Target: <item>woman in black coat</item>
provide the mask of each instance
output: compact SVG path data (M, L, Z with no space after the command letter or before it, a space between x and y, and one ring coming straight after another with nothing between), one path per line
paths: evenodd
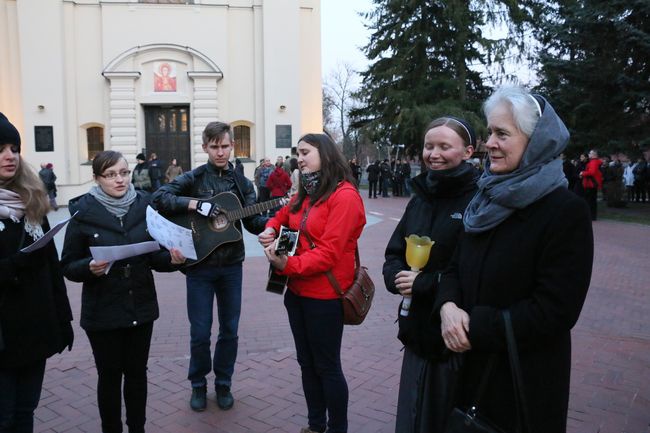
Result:
M152 240L146 230L146 209L149 203L149 193L136 191L130 182L128 164L120 152L104 151L93 159L93 173L97 184L86 194L69 202L70 214L78 212L67 228L62 258L64 273L70 280L83 283L80 325L86 332L92 348L98 373L98 404L104 433L122 432L121 409L121 390L123 377L126 420L130 433L144 433L147 388L147 363L154 321L159 314L152 269L165 272L176 270L174 265L184 262L184 257L176 250L156 252L127 258L111 263L93 260L89 247L125 245Z
M33 432L33 414L39 402L47 357L72 347L73 337L71 324L72 316L55 244L51 241L31 253L18 252L43 236L50 228L46 215L49 209L48 198L39 177L20 156L20 137L15 127L0 112L0 432Z
M443 347L439 324L434 325L429 322L439 276L450 260L462 229L462 216L467 205L475 193L477 172L466 161L471 157L475 143L475 135L470 125L463 120L452 117L442 117L431 122L425 132L422 158L428 170L412 179L412 188L415 194L409 203L386 248L383 272L386 287L390 292L412 298L407 315L400 314L398 337L405 347L400 383L396 424L396 432L401 433L440 431L445 422L445 409L448 402L438 375L437 362L441 360ZM406 245L405 238L412 234L430 237L434 242L427 265L419 272L411 271L405 260Z
M486 146L489 156L489 165L478 182L479 190L464 214L465 235L461 239L451 264L442 276L434 310L439 312L445 345L452 351L465 353L462 384L457 405L467 407L473 403L479 382L492 355L496 354L497 359L487 383L487 389L478 407L478 413L490 419L506 431L515 431L518 416L506 346L502 310L509 310L519 353L531 433L565 433L568 407L571 360L570 331L578 319L589 286L593 257L593 240L590 216L584 200L569 192L559 156L568 143L569 133L549 103L543 98L516 87L502 87L486 101L484 108L490 133Z

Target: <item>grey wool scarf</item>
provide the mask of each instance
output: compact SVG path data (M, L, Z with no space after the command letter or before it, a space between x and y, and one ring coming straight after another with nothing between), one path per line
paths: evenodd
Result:
M544 110L531 136L519 167L511 173L498 175L491 173L488 166L478 182L478 191L469 204L463 219L465 231L469 233L480 233L494 228L506 219L517 210L525 208L557 188L568 184L562 169L562 162L559 155L566 147L570 136L568 130L551 105L546 100Z

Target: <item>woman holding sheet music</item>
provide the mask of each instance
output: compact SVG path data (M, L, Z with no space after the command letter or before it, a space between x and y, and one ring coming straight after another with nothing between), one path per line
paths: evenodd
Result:
M72 347L73 335L71 324L72 316L55 245L51 241L33 252L25 253L19 251L42 237L50 228L46 215L50 208L44 186L36 173L20 156L21 139L17 130L4 115L0 112L0 431L21 432L33 432L34 411L39 402L47 357Z
M93 173L96 184L88 193L69 201L70 214L78 213L68 226L61 260L66 278L83 283L80 326L86 331L92 348L98 373L98 403L103 433L122 432L121 409L121 391L123 378L126 421L130 433L144 432L147 389L146 370L153 325L159 314L155 288L151 269L164 272L174 271L185 259L179 251L173 249L169 252L164 250L128 258L111 263L93 260L89 247L124 245L152 240L146 231L146 209L149 203L149 193L136 190L130 181L130 172L127 161L118 151L103 151L93 159Z
M265 254L277 272L288 277L288 287L284 301L295 342L298 362L301 368L303 388L307 404L309 426L302 429L302 433L328 432L333 433L347 433L347 415L348 387L341 366L340 355L343 326L343 314L341 300L328 278L327 272L331 272L341 288L348 288L352 283L355 272L355 254L358 239L365 224L365 210L347 161L329 137L323 134L308 134L300 139L297 149L300 178L298 191L287 205L268 221L266 230L259 235L259 241L265 248ZM274 241L282 226L300 231L295 256L276 255Z

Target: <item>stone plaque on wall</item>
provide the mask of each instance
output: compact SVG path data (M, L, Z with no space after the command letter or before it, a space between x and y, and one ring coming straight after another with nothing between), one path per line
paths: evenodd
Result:
M276 148L292 148L292 125L276 125Z
M53 151L53 126L34 126L35 140L35 152L49 152Z

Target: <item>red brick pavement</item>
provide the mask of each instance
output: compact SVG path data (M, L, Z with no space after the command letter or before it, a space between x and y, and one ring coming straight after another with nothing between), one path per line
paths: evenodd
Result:
M264 291L267 262L259 256L247 258L244 267L244 296L240 332L240 347L233 386L236 403L230 411L220 411L212 399L206 412L194 413L188 407L189 385L186 379L189 341L184 296L184 279L181 273L155 275L162 315L155 325L149 365L148 431L184 433L296 432L306 424L305 407L294 349L281 297ZM597 221L594 225L596 240L596 254L592 284L581 318L573 333L574 349L569 426L570 433L650 433L650 304L648 294L650 287L650 226ZM361 258L378 286L373 308L363 326L346 327L342 349L343 364L350 390L349 431L355 433L386 433L394 431L394 418L401 360L401 346L395 337L398 299L384 290L381 269L385 245L406 203L406 198L366 200L369 223L360 241ZM73 350L52 358L48 363L41 402L36 412L35 431L65 433L100 432L95 392L96 376L91 352L86 336L75 321L76 340ZM69 282L68 287L75 317L79 315L80 285Z

